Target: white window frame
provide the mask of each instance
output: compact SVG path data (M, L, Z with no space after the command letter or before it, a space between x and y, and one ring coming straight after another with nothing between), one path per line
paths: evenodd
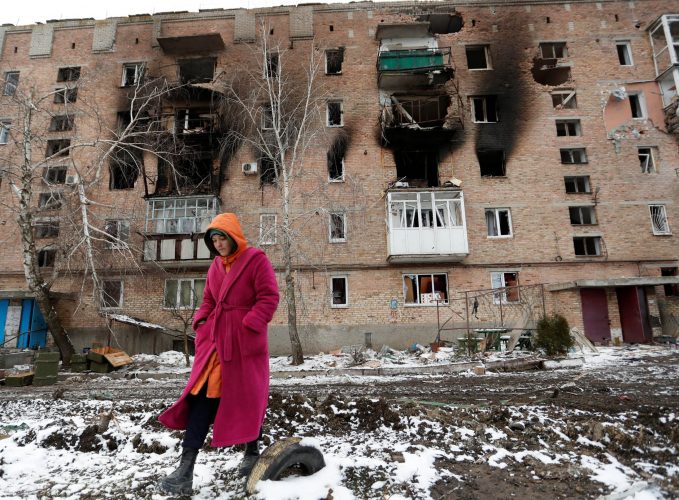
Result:
M339 100L331 100L327 101L326 106L326 127L330 128L334 128L343 127L344 123L343 117L344 111L343 100ZM333 104L339 104L340 118L340 124L330 124L330 106Z
M470 96L470 106L472 122L475 123L495 123L499 122L499 116L497 107L498 95L478 95L476 96ZM493 119L489 119L488 101L488 97L495 97L495 106ZM484 120L476 120L477 101L480 101L481 109Z
M662 204L650 204L649 207L649 214L650 214L652 230L654 235L671 235L672 233L668 221L667 215L666 206ZM654 209L658 209L658 213L654 215Z
M205 231L210 221L217 215L219 208L219 200L213 196L198 196L194 197L152 198L147 201L147 210L145 224L145 231L149 233L166 234L177 234L200 233ZM182 231L182 224L193 225L193 231Z
M109 310L118 309L122 308L124 303L124 289L125 285L123 280L103 280L101 290L101 309L105 310ZM116 282L120 283L120 291L119 296L117 301L117 305L111 306L107 306L104 301L105 285L108 282Z
M552 104L554 109L577 109L577 94L576 90L572 89L558 89L550 92L550 96L552 96ZM561 99L562 102L559 104L554 104L553 96L557 96L555 95L566 96L566 97ZM572 101L573 105L566 106L566 104L571 103Z
M618 59L620 66L625 66L629 67L634 65L632 54L631 45L630 41L620 40L615 43ZM629 62L624 62L620 61L621 56L624 60ZM619 49L622 48L622 55Z
M628 98L630 105L630 109L633 119L638 120L642 120L648 118L647 110L644 93L642 92L628 92ZM633 104L634 101L636 101L638 105L638 111ZM634 116L635 113L640 113L640 116Z
M565 176L564 179L565 192L568 194L587 194L591 193L591 181L590 176L586 175L574 175L570 176ZM573 179L573 184L577 190L568 192L566 184L568 179ZM578 179L584 179L584 186L585 190L579 190Z
M143 76L145 64L141 62L135 62L133 63L124 63L123 66L121 85L121 87L132 87L137 85L142 77ZM134 70L134 75L133 79L131 83L127 83L127 76L128 70L132 69Z
M277 242L276 236L277 232L277 214L260 214L259 241L260 246L269 245L275 245ZM273 222L266 222L266 219L273 220Z
M6 145L9 139L9 132L11 128L11 120L0 120L0 145Z
M203 282L203 295L206 283L206 278L174 278L172 279L166 279L164 283L163 296L163 309L168 310L193 310L197 309L202 301L202 294L198 301L195 296L196 286L196 282ZM182 283L190 283L190 305L182 305L181 302ZM168 305L166 301L167 297L167 287L169 282L176 282L176 290L174 304Z
M641 171L646 174L657 173L657 147L653 146L644 146L642 147L637 147L637 154L639 159ZM642 154L642 150L648 150L648 153L644 152ZM644 159L641 157L647 157Z
M342 64L340 64L340 71L338 72L329 73L328 70L328 62L329 54L332 53L339 53L344 54L344 50L340 48L337 48L333 49L326 49L325 52L325 75L341 75L343 71L343 65L344 61L342 59Z
M598 225L598 220L596 215L596 211L594 205L579 205L575 206L569 206L569 218L572 226L594 225ZM571 214L572 210L573 211L577 212L579 222L573 222ZM584 210L588 211L591 222L584 222L585 219Z
M403 302L405 307L436 307L438 297L439 304L448 304L450 295L449 288L448 274L444 272L434 272L430 273L402 273ZM420 293L419 289L420 277L431 276L432 289L432 293ZM414 295L415 302L407 302L407 294L406 277L414 278L416 289ZM445 280L445 295L443 298L435 289L434 285L436 276L443 276Z
M560 156L562 164L575 165L588 164L588 158L586 148L582 147L575 147L573 148L560 148ZM563 162L562 152L568 152L571 159L571 161L574 157L573 153L577 151L579 155L581 155L583 161L574 162L576 161Z
M577 257L598 257L602 255L602 245L601 243L602 239L600 235L578 235L573 237L574 249L574 255ZM594 243L596 253L592 254L587 253L586 243L584 244L585 254L577 254L575 251L575 239L591 239Z
M492 63L490 55L489 44L470 44L465 46L465 57L467 61L467 71L485 71L493 69ZM469 62L467 56L467 49L477 49L482 48L484 52L485 61L486 65L484 68L469 68Z
M106 238L105 245L105 249L118 250L125 250L129 248L130 224L130 220L120 219L106 219L104 226L104 232L113 239ZM115 226L115 234L111 233L108 229L113 226Z
M330 212L328 221L329 237L329 243L342 243L347 241L347 212ZM333 238L333 217L340 217L342 221L343 227L342 229L343 237L337 238Z
M484 211L484 219L486 222L487 238L492 239L507 238L511 238L513 235L513 230L512 223L511 212L510 208L502 207L504 208L486 208ZM506 212L509 228L509 234L500 234L500 212ZM492 213L495 226L495 228L498 234L494 235L490 235L490 228L488 225L488 213Z
M556 119L555 124L557 135L557 137L571 137L582 136L582 130L581 123L580 119ZM563 128L564 134L559 134L559 130L560 124ZM571 134L570 125L573 125L574 133Z
M519 284L519 271L504 270L506 271L494 271L490 272L491 284L491 289L502 289L502 291L496 292L493 293L493 300L494 304L509 304L521 302ZM506 274L516 274L516 280L517 296L515 300L508 300L507 293Z
M16 94L16 90L18 86L20 75L20 71L8 71L4 73L3 88L2 96L13 96ZM10 81L10 76L17 74L16 81Z
M349 308L349 296L348 275L330 275L330 308ZM344 283L345 299L345 303L335 303L334 298L334 280L342 280Z

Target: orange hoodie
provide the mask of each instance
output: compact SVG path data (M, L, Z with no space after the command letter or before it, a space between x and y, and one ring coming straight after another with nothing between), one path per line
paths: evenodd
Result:
M248 245L237 216L233 213L223 213L216 216L207 228L205 241L209 249L215 253L214 247L208 237L210 229L216 229L222 231L232 238L236 245L236 249L229 255L221 258L227 272L229 271L231 266L236 259L244 252Z

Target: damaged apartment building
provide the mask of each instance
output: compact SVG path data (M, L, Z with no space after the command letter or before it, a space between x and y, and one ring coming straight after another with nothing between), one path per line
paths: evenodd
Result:
M26 283L16 210L17 154L21 153L22 95L40 95L44 118L33 120L32 220L39 271L50 280L59 316L77 350L98 343L119 345L129 352L155 352L181 346L212 258L201 237L213 216L226 210L238 213L249 242L268 253L285 290L280 180L276 162L247 139L247 127L233 117L223 85L237 74L283 82L286 69L303 63L311 52L320 60L316 82L324 98L290 199L299 330L305 353L359 344L400 348L491 330L518 336L532 330L541 314L558 312L592 341L600 344L644 343L679 334L679 123L677 112L679 73L679 9L668 0L548 2L544 1L480 2L362 2L143 14L100 20L83 19L0 27L0 188L4 251L0 259L0 343L9 348L43 347L50 342L45 319ZM286 304L283 300L269 330L272 354L289 353ZM82 253L74 235L85 211L94 236L90 254ZM274 112L262 104L256 125L265 132L273 127ZM92 292L88 255L92 256L102 293ZM87 208L80 203L87 178ZM240 80L244 93L256 86Z

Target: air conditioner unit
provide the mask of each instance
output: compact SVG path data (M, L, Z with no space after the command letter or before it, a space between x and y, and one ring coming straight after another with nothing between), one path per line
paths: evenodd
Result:
M243 174L248 175L252 175L257 174L257 163L255 162L251 162L247 163L243 163L242 166L242 170Z
M67 175L65 180L65 184L71 186L73 186L77 184L79 180L78 175Z

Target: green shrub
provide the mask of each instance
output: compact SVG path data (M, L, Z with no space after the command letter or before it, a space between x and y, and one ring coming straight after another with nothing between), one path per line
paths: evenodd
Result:
M574 342L570 335L570 329L567 320L562 316L558 314L548 316L543 316L539 321L537 327L536 346L545 350L548 356L559 354L567 353L569 348L573 346Z

